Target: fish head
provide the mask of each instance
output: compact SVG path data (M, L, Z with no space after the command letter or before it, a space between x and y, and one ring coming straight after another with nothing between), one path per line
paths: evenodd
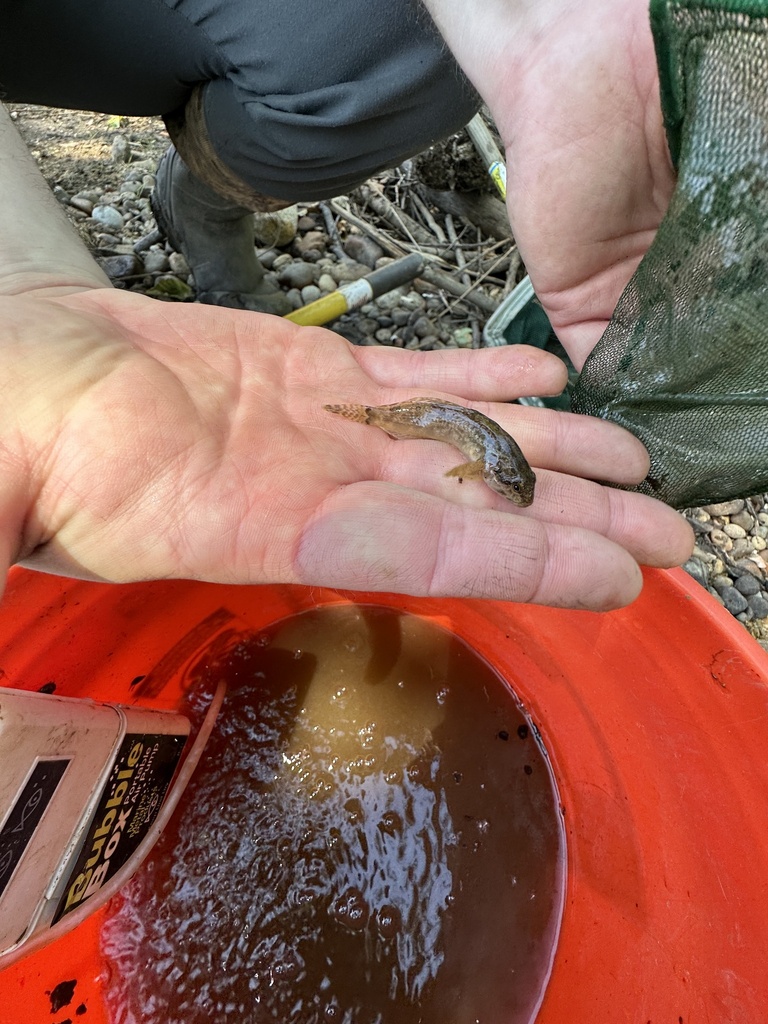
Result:
M522 468L518 465L507 465L500 461L496 465L489 467L484 476L485 481L492 490L506 498L519 507L529 507L533 501L536 478L534 473L526 463Z

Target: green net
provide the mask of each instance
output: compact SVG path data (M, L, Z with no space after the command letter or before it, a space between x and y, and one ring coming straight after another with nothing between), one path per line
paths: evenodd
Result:
M651 0L651 18L656 47L667 136L679 176L671 204L652 245L620 299L609 326L585 364L574 394L574 410L619 422L642 440L651 455L651 471L639 489L679 508L768 492L768 0L714 3L707 0Z

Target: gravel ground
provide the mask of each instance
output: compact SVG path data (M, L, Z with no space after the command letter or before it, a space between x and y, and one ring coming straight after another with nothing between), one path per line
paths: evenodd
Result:
M115 285L171 301L193 300L193 281L184 257L151 235L154 224L149 198L154 181L154 168L167 143L162 123L152 119L129 119L19 106L13 112L19 127L64 209ZM684 568L768 650L768 494L689 510L684 513L697 535L696 549ZM316 204L295 208L285 236L273 245L275 226L270 220L259 228L261 260L296 309L334 290L339 284L363 276L389 258L374 240L354 230L335 237L327 210ZM477 310L433 288L403 287L328 325L356 344L381 344L409 348L475 347L481 342ZM503 281L491 279L485 290L494 302L504 297ZM514 266L507 273L521 275L525 270Z
M696 535L696 545L693 556L683 567L756 637L763 647L768 651L768 495L745 499L738 499L689 510L685 514Z

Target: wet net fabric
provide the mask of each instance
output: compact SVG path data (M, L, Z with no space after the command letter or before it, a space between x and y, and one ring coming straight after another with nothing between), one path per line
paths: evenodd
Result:
M640 438L650 452L652 469L639 489L679 508L768 492L768 0L746 3L653 0L651 10L667 135L679 176L672 202L653 243L621 297L608 328L586 362L575 391L574 410L618 422Z

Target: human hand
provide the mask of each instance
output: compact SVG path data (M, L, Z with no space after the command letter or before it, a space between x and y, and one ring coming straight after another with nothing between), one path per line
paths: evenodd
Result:
M589 0L588 4L559 11L549 30L525 56L507 126L510 191L509 208L513 229L534 286L556 330L576 365L580 367L607 325L621 293L651 243L669 203L675 182L661 116L657 70L646 0Z
M574 5L557 0L487 0L472 15L472 30L467 32L464 0L425 0L449 45L491 109L506 148L508 208L514 235L537 295L575 365L579 369L605 329L621 293L650 244L668 206L675 182L661 116L657 71L646 0L592 0Z
M593 484L586 476L632 484L646 473L647 457L639 442L615 426L584 417L499 404L520 394L559 392L565 380L562 364L547 354L521 347L475 352L447 351L423 353L352 346L329 331L297 327L277 318L237 310L165 304L124 292L96 288L65 295L0 297L6 401L0 411L0 461L7 486L0 503L6 559L49 571L117 581L170 577L244 583L292 582L355 589L497 598L603 610L632 601L641 587L637 562L670 565L686 558L692 544L688 528L676 513L650 498ZM324 402L385 404L420 395L457 398L478 407L513 432L538 474L536 497L530 509L518 510L481 484L443 477L457 454L441 442L389 440L383 433L328 415Z

